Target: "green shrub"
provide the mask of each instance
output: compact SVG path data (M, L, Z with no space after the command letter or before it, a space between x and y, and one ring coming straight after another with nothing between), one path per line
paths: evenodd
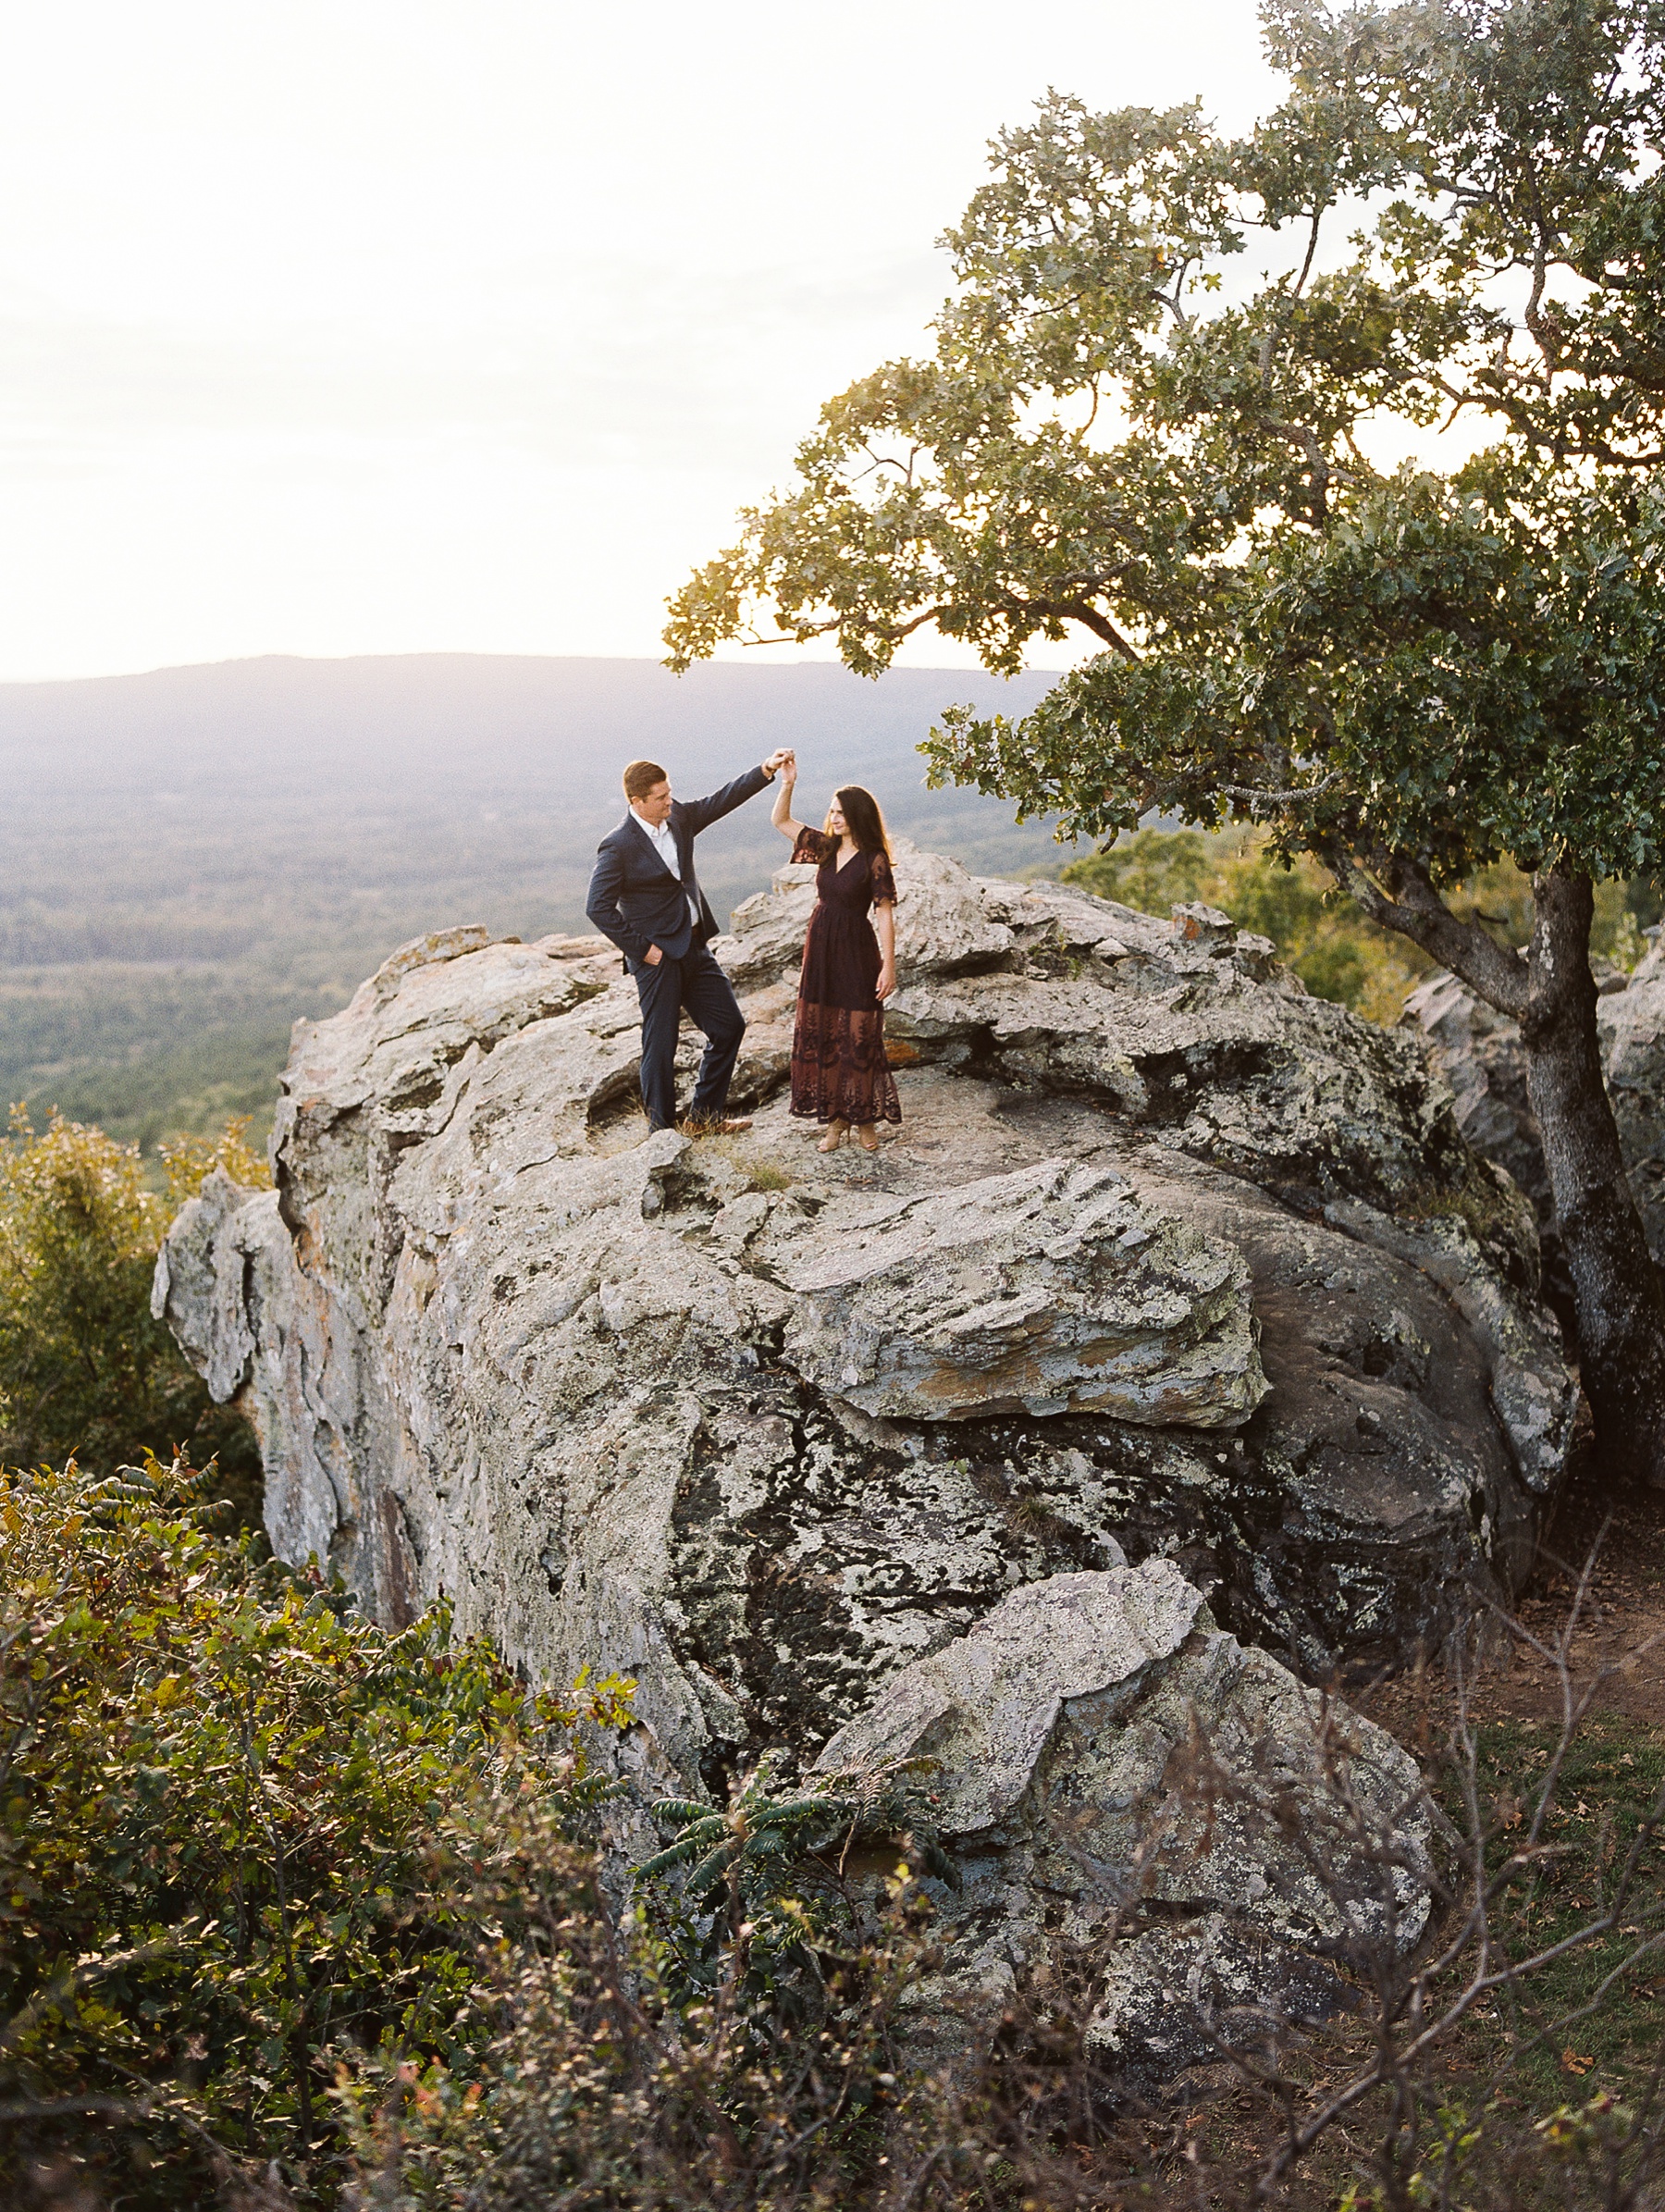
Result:
M1110 849L1072 861L1062 871L1062 879L1101 896L1166 919L1173 906L1204 897L1204 887L1212 884L1222 848L1235 841L1193 830L1166 831L1143 829L1119 838Z
M95 2119L107 2187L124 2205L162 2207L187 2202L213 2149L282 2161L295 2179L320 2183L337 2131L327 2091L333 2053L383 2048L426 2062L485 2033L470 2008L481 1929L436 1888L436 1843L460 1810L526 1791L573 1834L605 1787L586 1769L574 1725L617 1726L626 1719L628 1686L611 1681L566 1708L526 1695L485 1643L453 1641L443 1606L397 1636L351 1619L341 1591L257 1560L252 1542L214 1532L214 1510L191 1502L202 1479L153 1463L143 1474L14 1473L0 1485L0 2102L33 2122L0 2132L0 2198L23 2158Z
M267 1161L253 1152L247 1140L252 1117L233 1114L216 1133L186 1133L160 1143L157 1155L164 1175L167 1209L170 1216L197 1195L210 1173L222 1169L235 1182L248 1189L270 1189L273 1178Z
M811 1958L790 1990L771 1966L757 1972L752 1952L774 1945L751 1919L717 1909L723 1967L704 1995L689 1996L677 1962L643 1916L627 1912L617 1927L574 1899L561 1854L523 1835L512 1841L531 1923L524 1937L483 1958L478 1999L496 2020L495 2036L472 2067L367 2064L343 2070L338 2095L349 2119L357 2178L348 2203L377 2212L843 2212L897 2202L888 2177L918 2174L918 2212L942 2212L967 2200L949 2188L955 2168L980 2148L933 2084L911 2078L897 2042L897 2014L929 1952L925 1912L908 1870L899 1866L882 1890L871 1926L839 1939L802 1925ZM503 1892L488 1868L470 1908L486 1920L501 1906ZM689 1936L705 1916L681 1915Z
M258 1457L247 1425L228 1408L217 1407L150 1307L151 1277L170 1209L146 1187L138 1151L56 1114L39 1133L20 1108L14 1108L8 1140L0 1143L0 1464L61 1463L74 1457L104 1471L182 1450L200 1463L217 1453L226 1483L252 1494L258 1480ZM171 1178L177 1204L191 1193L212 1165L230 1163L260 1172L233 1128L189 1162L180 1155Z

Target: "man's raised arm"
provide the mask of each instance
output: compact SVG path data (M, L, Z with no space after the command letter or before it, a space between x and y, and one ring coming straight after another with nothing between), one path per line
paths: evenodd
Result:
M690 834L696 834L744 803L771 783L786 756L785 748L775 750L759 767L749 770L709 797L684 803Z

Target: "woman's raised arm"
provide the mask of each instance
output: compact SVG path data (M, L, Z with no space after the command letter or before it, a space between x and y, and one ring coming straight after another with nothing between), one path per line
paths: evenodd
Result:
M802 834L803 825L796 820L792 812L792 803L797 772L795 754L789 752L781 769L771 819L774 826L794 842Z

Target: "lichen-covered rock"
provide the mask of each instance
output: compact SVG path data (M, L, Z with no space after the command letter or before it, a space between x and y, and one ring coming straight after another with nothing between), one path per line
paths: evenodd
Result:
M1316 1674L1405 1654L1472 1585L1511 1586L1567 1450L1573 1386L1536 1295L1536 1243L1519 1194L1468 1148L1417 1044L1307 995L1264 945L1202 911L1166 924L1061 885L979 883L951 862L903 848L893 1045L906 1120L879 1155L819 1155L783 1094L807 885L789 869L719 943L750 1020L736 1085L757 1125L741 1139L645 1138L636 1103L637 1002L613 952L591 938L482 944L479 931L442 933L396 955L337 1018L297 1029L275 1134L276 1193L211 1180L172 1229L157 1267L156 1302L217 1394L246 1403L262 1436L273 1541L286 1558L326 1557L383 1619L400 1620L439 1590L538 1678L590 1665L634 1674L656 1772L714 1788L764 1744L787 1738L807 1761L901 1668L965 1635L1017 1588L1167 1556L1231 1630Z
M1656 947L1638 967L1623 992L1604 995L1598 1009L1607 1079L1630 1180L1656 1261L1665 1267L1665 951Z
M1235 1251L1141 1204L1124 1176L1098 1162L1057 1160L925 1196L882 1200L822 1248L784 1257L778 1272L797 1298L783 1350L803 1378L870 1413L929 1422L1023 1411L1041 1418L1070 1410L1104 1411L1134 1422L1210 1428L1238 1427L1267 1391L1258 1358L1245 1264Z
M1105 1571L1053 1576L1013 1591L967 1634L894 1676L872 1706L832 1737L816 1762L818 1773L870 1772L927 1757L940 1773L933 1797L936 1822L945 1835L968 1838L1011 1815L1023 1798L1066 1701L1089 1695L1129 1699L1153 1665L1173 1656L1188 1639L1203 1602L1201 1595L1167 1559L1152 1559L1135 1570L1123 1563Z
M924 1770L932 1820L961 1877L958 1890L938 1890L943 1966L911 1998L945 2057L981 2039L1019 1995L1067 1981L1095 1992L1087 2045L1124 2088L1146 2093L1232 2048L1333 2010L1344 1996L1335 1962L1408 1948L1426 1924L1429 1814L1415 1762L1378 1727L1301 1685L1286 1667L1218 1630L1198 1591L1165 1559L1058 1576L1015 1590L966 1635L901 1671L820 1752L818 1773L848 1778L905 1766Z
M1552 1216L1538 1131L1527 1094L1524 1049L1518 1024L1479 1001L1454 975L1437 970L1408 995L1402 1022L1428 1039L1436 1063L1451 1089L1458 1123L1466 1140L1484 1156L1503 1166L1547 1225Z

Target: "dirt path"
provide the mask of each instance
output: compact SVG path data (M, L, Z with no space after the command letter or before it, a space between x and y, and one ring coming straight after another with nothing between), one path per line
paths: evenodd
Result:
M1591 1708L1665 1729L1665 1489L1605 1490L1588 1461L1559 1501L1532 1576L1516 1604L1518 1625L1527 1633L1490 1650L1474 1686L1471 1707L1476 1720L1557 1721L1562 1713L1562 1684L1553 1653L1567 1629L1584 1573L1595 1562L1566 1648L1576 1695L1599 1677ZM1424 1678L1411 1672L1383 1683L1353 1700L1416 1750L1437 1716L1449 1715L1450 1685L1437 1666Z

